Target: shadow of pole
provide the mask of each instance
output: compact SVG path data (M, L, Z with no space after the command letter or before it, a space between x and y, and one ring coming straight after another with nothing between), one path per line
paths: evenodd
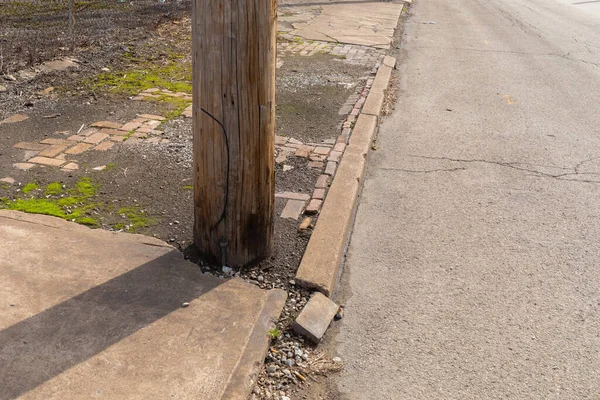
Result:
M13 399L89 358L180 308L183 302L195 300L226 281L203 278L200 270L191 264L182 262L180 253L175 250L86 291L23 321L0 331L0 399Z

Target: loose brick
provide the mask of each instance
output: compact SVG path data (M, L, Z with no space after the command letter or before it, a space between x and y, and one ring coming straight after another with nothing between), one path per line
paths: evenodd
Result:
M322 338L338 310L339 306L322 294L317 291L311 298L305 306L292 325L292 329L297 333L304 336L313 342L318 343Z
M314 199L323 200L325 196L325 189L323 188L316 188L313 193L312 198Z
M55 145L65 145L69 146L69 145L73 144L73 143L67 140L63 139L48 138L41 141L40 143L44 144Z
M97 132L88 137L84 140L85 143L96 144L100 143L101 142L105 139L109 137L109 134L104 133L100 132Z
M275 197L295 200L299 200L306 201L310 200L310 195L304 193L284 192L279 192L275 194Z
M132 121L125 124L122 127L118 128L122 131L128 132L132 130L134 130L140 127L143 123L143 122L136 121Z
M90 125L91 127L108 128L117 129L121 128L122 124L108 121L97 121L99 122L95 122Z
M342 154L342 152L336 151L332 151L329 156L328 159L328 161L339 162Z
M42 151L37 155L43 157L48 157L52 158L55 157L62 152L68 148L70 146L64 145L60 145L56 144L58 145L51 145L46 149Z
M323 140L323 143L331 145L333 145L337 142L336 141L335 139L327 139Z
M295 156L300 157L308 158L306 157L308 157L310 153L305 149L300 148L296 150L295 155Z
M275 135L275 144L279 145L283 145L286 144L289 138L289 137Z
M93 150L100 151L106 151L113 147L114 145L114 143L109 141L102 143L93 148L95 149Z
M87 136L79 135L73 135L67 138L69 139L66 140L77 142L83 141L86 137Z
M13 167L18 169L21 170L28 170L35 166L34 164L28 163L15 163L14 162Z
M298 231L304 231L308 229L312 226L312 219L309 217L305 217L300 225L298 229Z
M291 137L288 141L288 143L302 145L300 144L304 144L302 142L296 139L292 138Z
M99 131L99 133L100 133L117 136L124 136L129 132L116 129L104 128Z
M345 150L346 146L346 144L344 143L337 143L334 148L333 150L335 151L342 152Z
M92 147L92 145L91 144L83 143L79 143L64 152L67 154L75 155L80 154L86 151Z
M126 136L111 136L109 139L114 142L120 142L124 141L125 137Z
M12 146L15 148L27 150L37 151L41 151L46 149L50 146L41 144L28 142L20 142Z
M73 171L79 169L79 165L77 163L71 162L62 167L61 170L64 171Z
M21 114L15 114L1 121L0 120L0 124L5 124L16 123L24 121L28 119L29 117L25 115Z
M166 120L164 119L166 118L161 116L149 114L142 114L137 117L141 118L160 121Z
M326 147L318 147L314 149L314 153L316 154L327 155L329 154L330 148Z
M343 134L338 137L337 142L338 144L342 143L343 144L347 144L348 142L349 137L346 135Z
M135 132L142 133L146 134L154 130L153 129L152 127L147 127L143 126L135 130Z
M322 169L324 165L323 161L310 161L308 165L310 167L308 168Z
M57 167L62 165L67 161L63 160L60 160L55 158L41 157L35 157L31 159L30 158L29 162L39 164L51 166L57 166Z
M13 184L15 183L15 179L11 177L7 177L0 179L0 182L4 183Z
M320 210L322 204L322 200L316 199L312 199L309 203L304 212L307 215L312 215L317 214Z
M89 136L99 131L95 128L87 128L78 133L78 135L85 136Z
M277 156L275 160L275 162L279 164L284 162L288 159L287 158L291 153L287 151L281 151Z
M336 162L330 161L329 161L325 169L325 174L328 175L332 175L332 177L335 173L335 171L337 166Z
M327 188L328 186L329 175L320 175L315 185L316 188Z
M281 217L291 219L297 220L302 212L305 204L305 202L300 200L288 200L282 212Z

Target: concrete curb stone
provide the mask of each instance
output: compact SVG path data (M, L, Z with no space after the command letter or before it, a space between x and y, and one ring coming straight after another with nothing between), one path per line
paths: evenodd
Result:
M350 235L350 230L353 223L367 158L377 127L378 120L383 102L385 90L387 89L396 60L392 57L386 56L381 64L363 108L363 112L359 115L348 144L342 157L313 232L296 275L296 281L299 285L316 290L330 297L334 292L341 273L341 267Z

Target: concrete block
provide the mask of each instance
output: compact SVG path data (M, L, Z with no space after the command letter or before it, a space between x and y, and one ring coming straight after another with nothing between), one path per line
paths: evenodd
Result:
M338 310L339 306L322 294L318 292L313 295L292 325L292 329L297 333L304 336L315 343L319 342L325 333Z
M305 202L300 200L288 200L282 212L281 217L286 218L297 220L302 212L305 204Z

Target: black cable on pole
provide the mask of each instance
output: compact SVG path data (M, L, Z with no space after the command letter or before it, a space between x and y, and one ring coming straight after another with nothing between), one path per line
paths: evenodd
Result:
M215 121L222 129L225 140L225 142L227 153L227 167L226 180L225 199L223 208L222 213L218 221L212 226L210 230L211 232L225 219L228 202L229 192L230 164L230 151L228 137L226 130L223 124L209 112L203 108L201 108L202 113L203 112Z

